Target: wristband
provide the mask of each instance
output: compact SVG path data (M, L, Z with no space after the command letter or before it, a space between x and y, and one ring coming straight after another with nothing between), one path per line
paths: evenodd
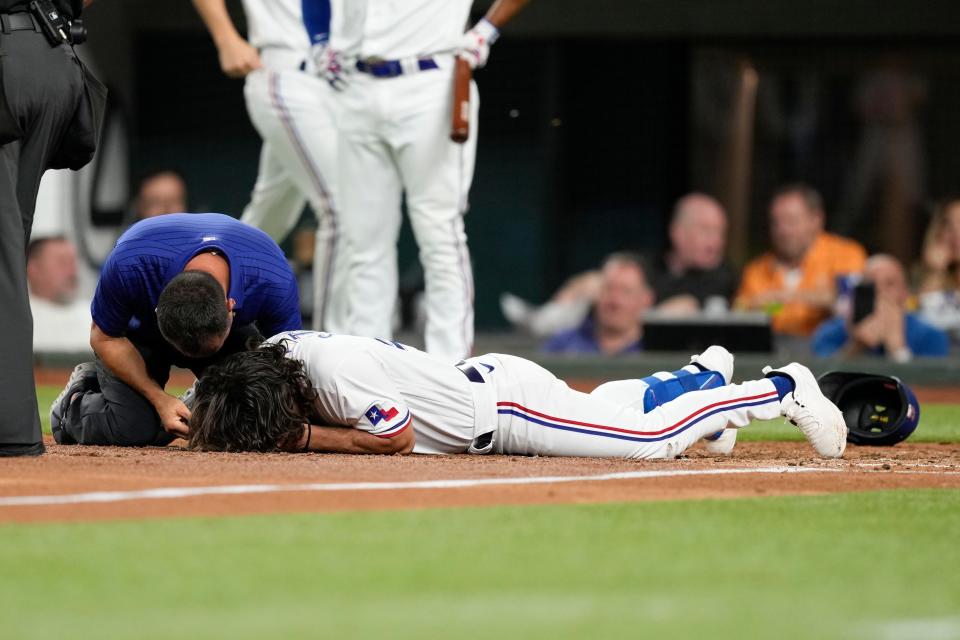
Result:
M495 25L486 18L483 18L474 26L473 31L477 33L483 40L486 44L491 45L499 38L499 30Z
M312 434L312 427L308 424L306 424L307 438L305 443L301 451L304 452L309 452L309 448Z

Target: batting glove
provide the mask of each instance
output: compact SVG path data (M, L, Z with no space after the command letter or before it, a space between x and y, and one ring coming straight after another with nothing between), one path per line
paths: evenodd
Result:
M312 71L319 77L325 79L332 88L337 91L343 91L348 85L347 76L342 55L326 43L312 45L310 52L310 59L312 63Z
M499 29L484 17L473 28L463 35L458 50L458 55L465 59L473 69L480 68L486 64L490 51L490 46L499 38Z

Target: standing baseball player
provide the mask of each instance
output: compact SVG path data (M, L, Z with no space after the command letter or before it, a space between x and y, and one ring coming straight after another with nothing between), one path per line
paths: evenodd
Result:
M332 88L314 74L306 71L310 42L304 31L299 0L243 0L249 31L249 42L238 33L226 9L225 0L193 0L218 50L222 70L230 77L245 77L244 95L250 119L263 139L257 179L250 202L243 213L242 220L265 231L277 242L282 242L296 224L307 200L317 218L314 264L313 327L333 331L344 331L347 317L344 289L347 252L341 235L337 207L337 138Z
M222 366L211 367L199 383L191 424L191 447L212 450L273 450L360 453L502 454L636 458L674 458L700 439L717 434L729 425L737 428L782 414L799 428L822 457L840 457L845 449L847 429L841 412L822 394L810 370L795 362L775 371L765 367L766 378L731 385L733 355L717 345L691 359L691 364L673 373L662 372L641 380L619 381L599 386L591 395L575 391L537 364L510 355L488 354L454 364L396 342L296 330L273 337L259 349L230 356Z
M472 0L352 0L342 4L343 15L330 41L327 27L330 11L328 0L303 0L304 19L313 44L313 60L316 70L338 89L340 139L340 227L350 246L349 333L389 338L398 285L397 242L401 221L401 200L404 195L425 275L427 316L425 335L426 351L453 361L470 355L473 338L473 279L463 220L475 161L478 102L476 86L471 83L471 125L468 139L461 145L450 140L455 55L459 55L475 68L484 65L501 28L528 0L497 0L483 19L464 34Z

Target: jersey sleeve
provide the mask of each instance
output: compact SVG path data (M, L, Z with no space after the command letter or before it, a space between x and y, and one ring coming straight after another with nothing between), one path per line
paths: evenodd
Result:
M112 254L104 263L91 305L91 318L103 332L112 337L119 337L125 334L128 325L134 314L131 287L124 279L121 270Z
M394 437L410 427L412 420L409 408L387 374L381 362L368 353L360 353L340 366L334 376L334 391L338 408L345 423L376 436L384 438Z

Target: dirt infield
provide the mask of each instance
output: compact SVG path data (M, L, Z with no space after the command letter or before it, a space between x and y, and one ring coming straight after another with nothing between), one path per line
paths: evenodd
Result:
M908 443L885 449L850 447L844 461L816 460L805 443L740 443L732 457L713 458L694 447L683 459L664 461L630 461L572 458L531 458L508 456L375 456L195 453L177 447L134 449L49 445L48 455L35 459L13 459L0 462L0 522L23 522L293 512L435 507L475 505L627 501L845 492L898 488L960 488L960 449L955 445Z

